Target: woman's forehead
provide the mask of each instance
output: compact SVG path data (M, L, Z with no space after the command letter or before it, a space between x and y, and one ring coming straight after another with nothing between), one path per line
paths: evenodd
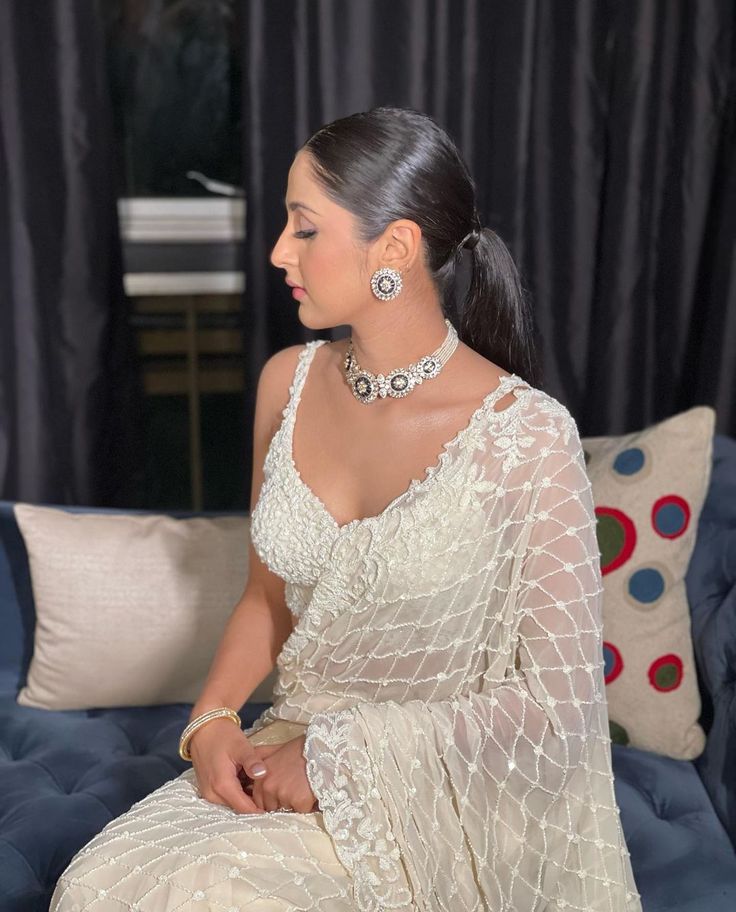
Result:
M285 203L290 210L300 208L318 215L324 214L325 206L328 200L321 190L318 183L313 177L310 169L301 162L297 156L289 171Z

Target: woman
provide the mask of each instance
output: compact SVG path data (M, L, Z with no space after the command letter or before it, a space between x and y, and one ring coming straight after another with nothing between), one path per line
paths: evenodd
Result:
M76 909L343 910L641 910L613 790L601 647L601 580L592 495L575 421L565 407L538 388L529 315L513 262L501 239L478 222L473 183L452 141L431 118L409 109L378 108L325 125L299 150L290 169L286 197L287 223L270 256L294 290L302 323L314 331L349 324L349 340L317 340L277 352L263 368L257 392L249 581L229 623L181 744L194 765L108 824L72 861L55 889L51 912ZM274 704L244 733L234 712L276 663ZM456 314L455 297L461 258L469 258L470 284Z

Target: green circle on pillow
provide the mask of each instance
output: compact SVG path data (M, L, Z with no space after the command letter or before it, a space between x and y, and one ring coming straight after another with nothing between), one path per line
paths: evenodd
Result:
M609 731L612 742L626 747L629 743L629 737L625 728L613 720L609 719Z
M596 530L602 566L607 566L621 553L624 546L625 531L621 523L613 516L606 514L598 514Z
M658 688L662 690L670 690L675 688L679 682L681 673L679 668L674 663L668 663L660 666L656 671L654 675L655 682Z

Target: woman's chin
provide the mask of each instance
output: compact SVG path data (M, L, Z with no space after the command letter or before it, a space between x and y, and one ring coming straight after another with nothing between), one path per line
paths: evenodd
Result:
M308 306L304 307L304 301L301 301L298 309L297 314L300 321L304 327L316 331L320 330L333 329L337 326L342 325L337 322L323 317L320 320L319 314L315 314L312 308Z
M299 303L297 314L300 321L306 328L313 329L323 328L319 325L319 321L315 319L315 315L312 308L308 304L307 299L302 299Z

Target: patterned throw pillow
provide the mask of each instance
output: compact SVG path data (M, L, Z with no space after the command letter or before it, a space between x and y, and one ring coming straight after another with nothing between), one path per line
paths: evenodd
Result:
M33 654L25 685L16 697L20 705L56 710L194 702L198 697L226 623L243 592L248 575L249 517L241 516L175 518L164 515L66 511L62 508L16 503L13 509L28 552L36 614ZM270 674L253 693L248 702L270 701L274 677Z
M588 437L581 440L593 491L604 589L603 624L605 675L611 735L614 742L654 751L678 759L694 759L704 750L705 736L698 722L701 707L692 642L685 576L695 542L698 523L710 480L715 413L710 406L697 406L638 432L616 437Z

